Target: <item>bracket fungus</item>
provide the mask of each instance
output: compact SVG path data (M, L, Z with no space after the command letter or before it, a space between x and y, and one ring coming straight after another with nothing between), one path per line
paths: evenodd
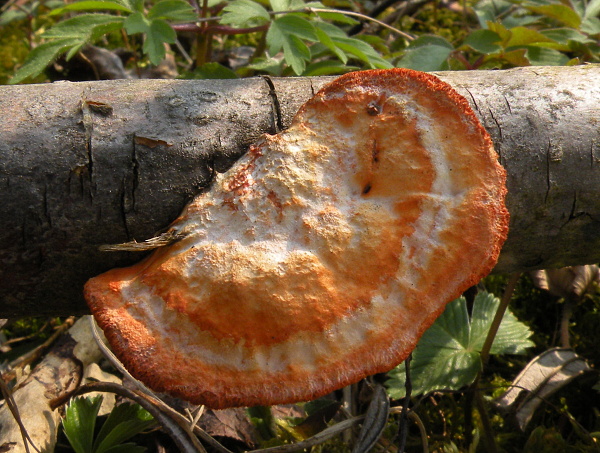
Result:
M85 288L86 301L118 356L134 376L154 389L215 408L286 403L316 398L371 374L388 371L407 357L420 337L449 302L488 273L495 264L508 230L508 213L505 207L505 171L499 164L491 140L463 97L432 75L401 69L350 72L325 86L299 110L288 130L264 137L227 172L217 177L210 191L195 198L171 226L167 235L176 239L131 268L112 270L88 281Z

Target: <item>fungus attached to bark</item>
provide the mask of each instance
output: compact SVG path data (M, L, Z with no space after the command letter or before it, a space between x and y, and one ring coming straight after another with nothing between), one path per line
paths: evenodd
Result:
M215 408L274 404L312 399L375 373L387 371L406 358L422 334L449 302L492 270L508 230L508 215L505 205L505 173L498 162L489 137L466 102L452 88L431 75L402 69L357 72L342 76L323 88L299 110L289 129L275 136L264 136L232 169L217 178L210 192L196 197L168 230L177 240L131 268L112 270L87 282L85 295L91 309L116 353L133 375L155 389Z

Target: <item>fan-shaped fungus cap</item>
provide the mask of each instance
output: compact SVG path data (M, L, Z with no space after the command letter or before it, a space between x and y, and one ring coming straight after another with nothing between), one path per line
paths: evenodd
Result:
M492 270L508 230L508 215L505 205L505 173L498 162L490 139L463 97L434 76L403 69L351 72L328 84L300 109L288 131L262 138L231 170L217 178L211 191L194 199L169 230L180 239L131 268L112 270L87 282L84 295L116 353L133 375L155 389L215 408L273 404L313 399L374 373L387 371L405 359L423 333L449 302Z

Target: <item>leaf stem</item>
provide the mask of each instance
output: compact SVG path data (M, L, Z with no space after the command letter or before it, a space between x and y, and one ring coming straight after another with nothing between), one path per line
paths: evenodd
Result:
M482 368L486 364L489 359L490 351L493 343L503 318L513 294L521 274L522 273L513 273L509 278L508 282L497 310L480 353Z

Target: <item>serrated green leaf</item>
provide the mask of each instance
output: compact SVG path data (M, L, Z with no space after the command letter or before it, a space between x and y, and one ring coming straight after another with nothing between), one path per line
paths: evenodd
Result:
M223 10L223 14L220 23L228 25L232 25L238 27L259 25L268 22L271 18L267 10L263 6L252 0L235 0L226 6Z
M314 42L314 41L318 41L315 28L311 22L299 16L289 14L280 17L273 21L272 26L274 25L280 28L285 35L290 36L294 36L298 38Z
M474 50L481 53L486 54L492 53L501 50L501 47L499 43L501 40L500 36L491 30L481 29L475 31L468 35L463 44L469 46Z
M372 68L381 68L381 69L394 67L389 62L385 60L368 44L358 39L346 37L341 37L333 36L332 39L337 46L348 54L353 55L368 64Z
M63 428L66 436L76 453L92 453L93 439L96 420L103 399L101 395L93 398L86 398L80 397L73 400L66 409L65 416L63 420Z
M69 11L101 11L105 10L112 11L118 11L131 13L132 11L129 7L125 6L121 3L109 0L85 0L83 1L75 2L55 9L50 12L50 16L61 15Z
M285 60L289 64L296 75L301 75L306 66L306 62L310 59L310 51L304 42L295 36L293 35L289 35L283 44L283 51Z
M124 21L123 26L126 32L130 35L138 33L147 33L150 28L151 21L146 18L141 12L137 12L127 17Z
M311 7L314 12L322 19L327 21L336 22L349 25L355 25L360 22L351 17L346 15L342 13L332 12L323 12L319 11L319 6L312 7L308 3L307 7ZM321 8L326 9L323 5Z
M170 25L165 21L160 19L156 19L151 22L144 42L143 49L144 53L147 54L152 64L157 65L165 58L166 52L164 44L167 43L175 43L176 39L176 33Z
M570 27L577 29L581 23L581 17L571 8L563 4L556 3L554 4L535 6L525 6L526 9L534 13L542 15L556 20Z
M411 364L411 371L413 394L422 394L441 389L458 389L473 382L481 366L480 353L500 301L490 294L484 292L478 294L475 299L471 319L469 319L465 298L461 297L448 304L445 311L423 335L413 353ZM507 311L504 316L491 349L491 354L520 353L534 344L528 339L531 334L528 328ZM405 378L404 364L389 372L391 378L388 382L388 391L393 398L403 397L405 392L404 386Z
M38 75L61 54L71 47L81 45L81 40L69 38L63 39L55 40L42 44L35 48L29 53L23 66L17 70L14 76L9 82L11 84L17 84L30 77L34 77Z
M188 2L181 0L162 0L155 4L148 13L148 19L163 19L178 22L193 22L198 18L194 9Z
M344 52L340 48L336 46L334 42L328 34L318 27L317 26L316 32L319 39L319 42L328 48L341 62L345 64L347 62L348 58Z
M319 29L326 33L331 38L337 37L342 38L348 38L347 34L340 28L335 25L325 22L317 21L319 22L314 22L314 26Z
M353 25L360 23L351 17L346 15L341 12L320 12L319 9L330 9L321 2L317 1L313 1L302 5L295 9L305 8L310 10L322 19L333 22L346 23L344 24Z
M41 35L46 39L60 39L73 38L83 40L89 40L91 39L94 28L101 26L106 26L120 28L123 18L107 14L82 14L58 23Z
M532 333L527 326L518 321L516 317L508 310L504 316L499 330L496 335L489 354L524 354L527 348L534 345L529 339ZM470 348L481 351L493 319L498 308L500 301L492 294L481 292L476 297L476 302L473 306L469 344Z

